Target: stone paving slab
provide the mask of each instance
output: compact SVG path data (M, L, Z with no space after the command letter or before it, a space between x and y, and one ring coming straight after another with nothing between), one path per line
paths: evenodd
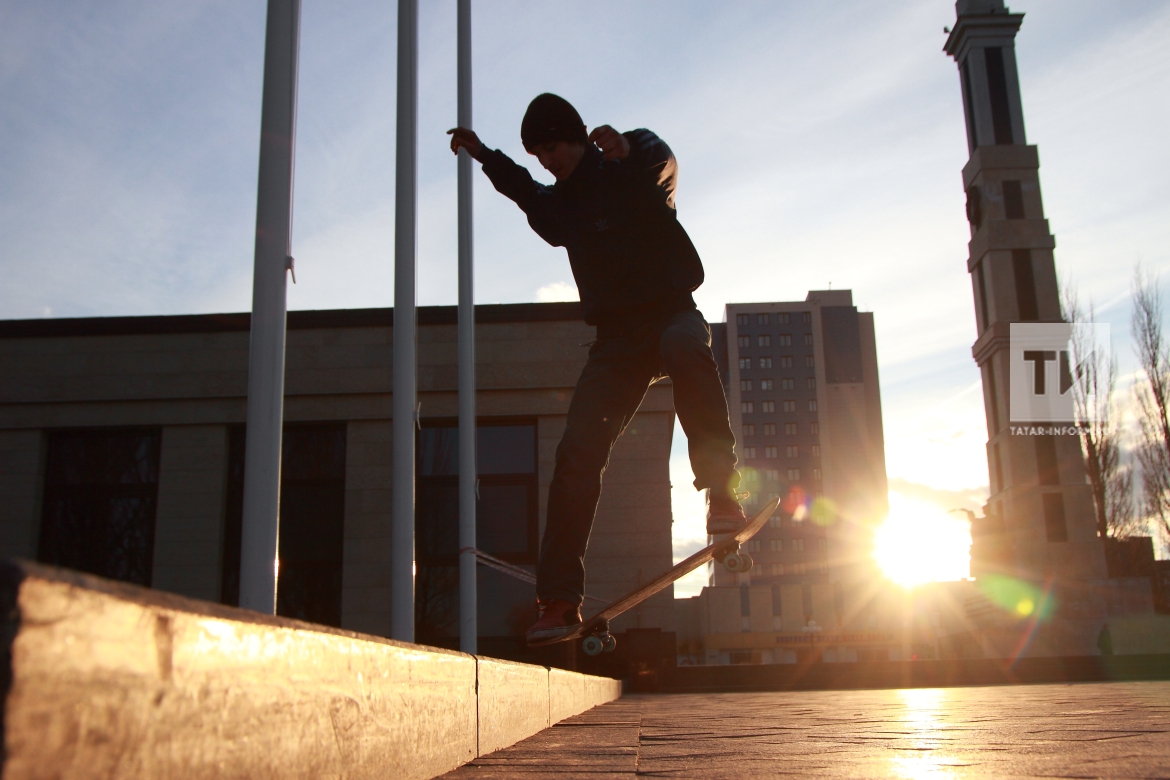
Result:
M482 757L444 777L462 779L511 777L600 778L662 777L735 778L802 776L848 778L960 778L987 777L1170 778L1170 681L924 689L655 695L630 695L566 721L506 749Z

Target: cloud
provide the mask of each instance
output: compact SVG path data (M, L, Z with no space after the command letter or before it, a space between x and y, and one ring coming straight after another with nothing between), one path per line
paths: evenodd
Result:
M558 281L543 286L537 289L536 294L536 302L575 301L579 300L579 295L576 286L563 282Z

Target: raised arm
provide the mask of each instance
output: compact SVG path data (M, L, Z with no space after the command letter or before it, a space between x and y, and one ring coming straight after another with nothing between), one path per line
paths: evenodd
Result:
M526 168L517 164L501 151L487 148L472 130L464 128L455 128L447 132L452 136L450 144L452 151L457 154L460 148L465 148L473 158L482 164L482 169L497 190L516 203L524 211L533 230L552 246L565 246L564 230L550 205L551 188L535 182Z
M629 142L630 150L625 162L646 172L665 193L667 206L674 207L674 197L678 176L677 161L668 145L652 131L642 128L621 134Z

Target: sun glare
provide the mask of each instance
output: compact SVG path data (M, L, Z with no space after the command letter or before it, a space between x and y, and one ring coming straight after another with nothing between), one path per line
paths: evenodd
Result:
M960 516L950 514L942 507L893 492L889 494L890 514L876 530L874 540L874 555L883 573L893 581L907 588L933 581L953 581L969 577L971 540L969 523Z

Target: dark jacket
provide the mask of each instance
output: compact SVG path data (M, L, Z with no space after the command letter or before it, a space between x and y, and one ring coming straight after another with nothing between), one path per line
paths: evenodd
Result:
M535 183L528 171L497 150L486 152L482 168L497 190L517 203L526 214L531 227L552 246L565 246L580 294L585 322L599 327L599 335L622 332L659 317L695 307L691 292L701 284L705 275L697 251L677 219L673 201L678 167L668 146L649 130L641 129L622 134L630 141L631 153L623 160L605 161L599 150L590 143L576 169L568 178L551 186Z

